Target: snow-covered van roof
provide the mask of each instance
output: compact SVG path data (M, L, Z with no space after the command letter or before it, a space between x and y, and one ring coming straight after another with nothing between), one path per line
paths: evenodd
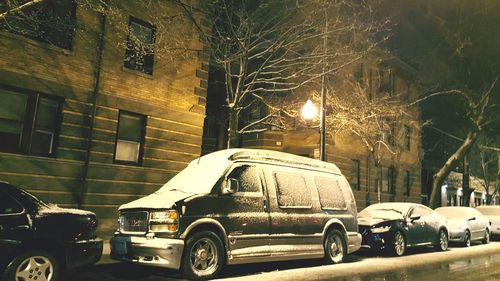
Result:
M321 161L305 157L282 152L269 150L257 149L229 149L211 153L214 154L221 153L228 157L229 160L236 161L245 160L259 162L273 162L273 163L289 165L310 169L322 170L327 172L341 174L340 169L335 164Z

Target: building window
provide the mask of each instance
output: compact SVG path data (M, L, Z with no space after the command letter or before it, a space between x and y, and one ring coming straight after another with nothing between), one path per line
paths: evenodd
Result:
M380 80L379 88L378 91L379 93L393 95L395 92L395 75L393 70L388 68L384 69L379 70Z
M395 182L396 172L395 168L391 166L391 167L388 168L387 175L388 187L387 185L388 192L392 193L390 194L395 194Z
M350 184L353 189L360 190L360 161L358 160L352 160L351 175L350 180Z
M146 74L153 75L154 55L155 27L148 23L134 18L130 18L129 25L129 32L127 41L127 45L124 62L124 66L127 68L145 73Z
M405 189L405 195L409 196L411 191L411 175L409 171L405 171L404 183Z
M390 146L394 146L395 144L395 129L394 122L387 118L383 118L381 122L382 129L381 127L382 135L381 140L386 144Z
M74 35L76 16L76 2L64 0L54 0L50 1L45 1L27 8L21 12L8 15L4 20L0 21L0 29L15 33L65 49L72 49L72 43ZM19 6L23 1L0 1L0 13Z
M403 148L408 151L412 150L411 149L411 129L409 126L405 125L404 124L403 133Z
M381 182L381 191L387 193L394 193L395 191L395 168L393 167L382 167L381 176L382 177Z
M61 112L62 104L60 100L35 93L25 93L7 90L0 90L1 101L0 106L0 151L6 152L19 153L43 156L53 156L55 153L55 149L57 137L61 120Z
M141 165L142 161L142 156L143 152L146 121L146 117L142 115L128 112L120 111L118 125L114 160L118 163Z

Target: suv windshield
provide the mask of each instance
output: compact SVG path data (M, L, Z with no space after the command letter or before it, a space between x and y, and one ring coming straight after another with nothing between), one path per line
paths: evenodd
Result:
M203 194L210 193L212 188L228 168L231 163L228 159L216 159L219 161L213 161L205 156L191 162L187 167L175 176L159 189L156 193L163 193L176 190L187 193L198 194Z

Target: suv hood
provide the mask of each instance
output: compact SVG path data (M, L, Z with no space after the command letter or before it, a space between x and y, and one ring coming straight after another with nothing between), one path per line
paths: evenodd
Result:
M171 191L156 192L149 195L125 204L121 205L118 210L143 208L144 209L165 209L172 208L176 202L187 198L197 194L183 192L178 190L173 190Z

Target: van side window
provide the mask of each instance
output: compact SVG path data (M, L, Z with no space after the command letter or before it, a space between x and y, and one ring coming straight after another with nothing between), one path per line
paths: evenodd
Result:
M241 166L234 169L227 178L233 178L239 180L239 188L238 192L253 192L260 193L261 189L260 178L256 167L252 166L248 166L244 165L246 166Z
M341 189L337 180L333 178L318 176L314 177L315 184L317 188L322 209L346 209L346 203Z
M299 207L303 208L305 207L310 208L312 205L311 193L309 188L306 184L305 178L301 174L284 172L275 172L274 175L276 183L277 189L277 195L278 203L280 207Z

